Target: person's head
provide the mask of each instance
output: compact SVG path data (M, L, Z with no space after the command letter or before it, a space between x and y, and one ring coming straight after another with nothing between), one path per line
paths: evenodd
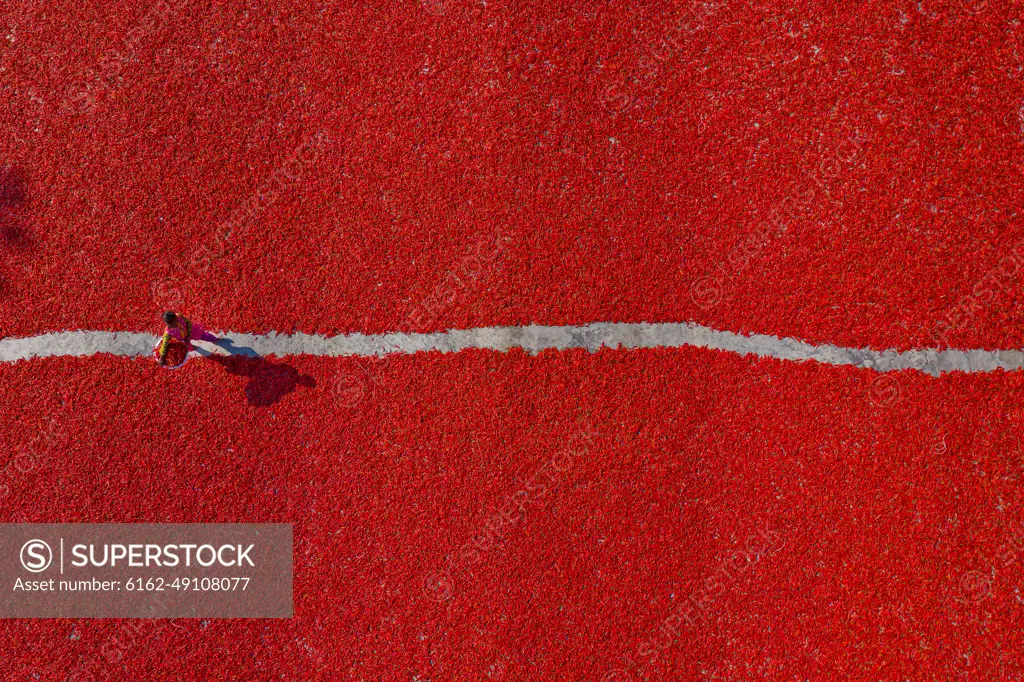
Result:
M177 317L175 313L170 311L168 311L163 314L163 320L165 324L169 327L175 327L177 324Z

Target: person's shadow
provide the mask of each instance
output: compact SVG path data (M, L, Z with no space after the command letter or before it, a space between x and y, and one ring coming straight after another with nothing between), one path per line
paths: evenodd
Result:
M226 356L212 353L197 346L196 350L206 359L221 365L229 374L247 377L249 380L244 389L245 394L250 404L257 407L271 406L299 387L311 388L317 386L314 377L302 374L293 367L282 362L272 362L264 358L250 348L242 346L236 346L230 338L223 337L215 345L231 354Z
M33 250L35 241L29 227L29 219L27 209L27 182L24 174L20 169L7 166L0 166L0 246L7 256L20 252L28 252ZM0 271L0 293L7 293L9 282L4 273Z
M33 245L32 235L28 228L28 221L25 209L27 202L27 184L24 174L20 169L7 166L0 166L0 240L7 249L21 251L30 249Z

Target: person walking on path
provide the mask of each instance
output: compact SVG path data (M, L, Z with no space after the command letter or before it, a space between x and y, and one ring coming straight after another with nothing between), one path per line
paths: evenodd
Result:
M165 366L172 365L176 367L184 363L187 353L193 349L192 340L199 340L215 343L219 341L218 337L206 331L203 326L173 312L169 311L163 314L162 318L166 326L165 333L154 350L160 365Z

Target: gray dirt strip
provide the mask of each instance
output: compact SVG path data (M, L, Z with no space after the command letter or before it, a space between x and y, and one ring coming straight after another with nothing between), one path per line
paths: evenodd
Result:
M795 339L756 334L743 335L688 323L597 323L581 326L540 326L479 328L424 334L387 333L378 335L350 334L334 336L271 333L258 335L231 332L217 333L224 338L217 347L197 344L199 354L217 353L250 356L273 356L378 357L390 354L409 354L424 351L457 352L471 348L504 352L517 347L533 354L543 350L583 348L593 352L603 347L631 349L692 347L792 361L814 360L830 365L848 365L884 372L916 369L934 376L949 372L989 372L1001 369L1010 371L1024 369L1024 353L1018 350L876 350L811 344ZM102 353L125 357L149 356L157 338L151 334L128 332L68 331L23 338L0 339L0 362L12 362L34 358L84 356Z

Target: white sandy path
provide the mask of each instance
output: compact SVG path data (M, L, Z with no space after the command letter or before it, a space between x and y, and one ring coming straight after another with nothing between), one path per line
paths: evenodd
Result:
M934 350L886 351L811 344L795 339L756 334L742 335L688 323L597 323L581 326L554 326L495 327L422 334L393 333L378 335L350 334L326 337L301 333L256 335L231 332L218 333L229 341L211 352L281 357L303 355L330 357L376 357L392 354L409 354L424 351L456 352L473 348L504 352L517 347L533 354L542 350L584 348L592 352L602 347L631 349L692 347L792 361L814 360L831 365L849 365L884 372L916 369L935 376L952 371L972 372L1013 371L1024 368L1024 353L1017 350ZM146 333L85 331L69 331L24 338L0 339L0 363L51 357L84 356L102 353L125 357L150 356L157 337Z

